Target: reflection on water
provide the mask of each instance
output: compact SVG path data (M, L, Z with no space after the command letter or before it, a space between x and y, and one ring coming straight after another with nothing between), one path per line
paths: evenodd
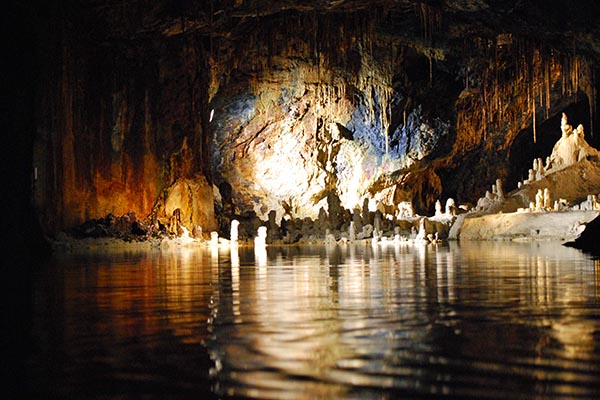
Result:
M199 394L209 397L292 398L387 398L441 395L482 398L512 398L593 397L600 393L600 265L575 250L552 243L477 242L434 246L327 246L297 247L176 249L165 251L57 256L52 265L40 274L36 291L36 348L31 360L34 394L66 396L104 395L142 395L155 398Z

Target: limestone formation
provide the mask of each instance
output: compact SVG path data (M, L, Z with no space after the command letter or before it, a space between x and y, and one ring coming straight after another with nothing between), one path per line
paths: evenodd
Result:
M351 221L350 224L348 232L349 238L349 240L353 241L356 240L356 230L354 221Z
M456 214L456 207L455 202L453 198L448 198L445 205L445 212L446 216L455 216Z
M358 239L364 239L372 237L374 229L372 225L371 224L367 224L363 226L362 233L361 231L358 235Z
M322 206L319 210L317 221L318 229L322 234L324 232L331 227L331 225L329 221L329 217L327 212Z
M193 228L192 232L192 236L197 239L201 239L203 234L203 230L201 226L199 225L195 225Z
M374 221L373 223L374 233L377 234L381 233L382 229L382 215L380 211L376 211L374 214Z
M598 151L590 146L585 140L584 135L584 127L580 124L574 131L568 123L566 114L562 113L561 126L562 135L553 148L550 158L550 168L554 169L558 169L566 167L582 160L590 156L598 157Z
M230 237L231 242L234 243L238 241L238 231L239 221L235 219L234 218L231 222Z
M499 199L504 199L504 193L502 185L502 181L499 177L496 181L496 183L497 195Z
M402 201L404 202L400 202L397 206L398 210L397 214L398 218L404 218L413 217L414 213L412 203L407 201Z
M276 215L277 215L275 210L271 210L268 215L268 238L272 241L281 239L281 236L279 227L277 224L276 219Z
M425 227L425 218L421 218L419 222L419 227L418 232L415 238L415 240L420 241L426 240L427 238Z
M329 219L329 225L331 229L339 229L343 222L342 208L339 196L334 192L332 191L327 194L328 213Z
M362 222L363 226L367 225L372 223L369 208L369 201L368 197L363 199L362 212Z
M543 195L543 206L545 210L550 210L552 207L552 203L550 195L550 192L548 188L544 188Z
M598 203L597 196L593 194L589 194L586 200L580 204L579 209L580 207L580 210L590 211L595 210L600 210L600 204Z
M352 223L354 224L355 232L361 232L362 230L363 225L362 223L361 212L359 207L355 207L352 214Z
M255 247L262 247L266 246L267 231L267 227L265 226L260 226L257 230L257 235L254 240L254 243Z
M442 208L440 200L438 199L435 204L435 217L440 217L443 215L442 212Z
M541 158L538 158L538 166L536 171L535 172L535 179L538 180L542 179L545 175L545 168L544 166Z
M210 235L211 235L211 239L210 244L212 246L218 246L219 242L219 237L218 232L214 231L212 231Z
M213 187L207 183L206 179L201 176L196 176L192 179L182 179L177 181L167 188L157 204L155 212L160 221L170 226L172 232L176 234L175 225L179 226L182 225L191 230L197 225L202 227L207 230L214 230L217 226L214 211L214 202ZM176 216L176 220L169 221L172 216Z
M538 189L538 190L535 196L535 211L538 212L543 210L544 204L543 192L542 189Z
M526 182L527 183L531 183L535 181L535 171L533 169L529 169L528 172L528 178Z

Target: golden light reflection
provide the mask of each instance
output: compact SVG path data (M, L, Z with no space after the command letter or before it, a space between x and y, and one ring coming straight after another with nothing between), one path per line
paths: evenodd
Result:
M600 259L596 258L594 261L594 273L595 281L596 297L600 299Z
M296 258L290 249L277 250L268 246L266 254L259 255L255 249L255 265L240 269L239 295L236 291L237 285L232 282L234 299L238 296L246 300L237 308L233 307L233 322L243 320L245 324L238 325L236 329L227 333L229 343L213 354L216 365L222 366L234 361L241 364L260 362L261 368L244 370L243 374L228 377L237 381L242 385L238 394L245 394L243 385L254 385L252 397L278 396L284 376L306 376L315 380L302 381L305 388L310 387L311 392L321 395L342 394L346 390L335 381L365 382L373 379L351 370L340 370L340 365L349 365L364 351L374 327L369 323L369 313L385 318L399 310L397 295L399 290L406 291L407 298L427 299L420 294L427 285L426 268L427 250L425 246L414 250L398 246L361 248L354 246L343 247L332 245L322 247L319 253ZM394 353L394 331L389 330L378 344L378 351ZM416 318L420 301L403 305L403 319ZM440 277L447 288L453 281L446 267L440 267ZM381 377L378 385L391 386L393 379ZM286 391L294 387L294 381L285 383ZM415 268L402 268L404 263L419 266ZM392 263L381 263L381 257L389 258ZM428 335L427 331L420 331L416 335ZM318 381L332 381L334 384L325 384ZM452 264L443 257L445 265ZM403 279L411 283L406 287ZM260 355L260 361L256 361L256 355Z
M77 297L82 284L91 285L94 289L88 294L94 303L84 305L76 301L70 304L90 310L99 317L95 326L89 329L97 329L100 336L112 337L119 342L161 336L167 328L173 336L185 343L201 343L205 338L206 333L199 329L208 318L208 309L198 308L198 299L205 297L203 286L211 281L210 271L198 267L204 263L202 255L195 249L178 248L135 252L116 251L112 254L105 254L94 256L98 259L106 258L106 262L93 261L97 265L86 270L86 282L69 281L66 285L67 297ZM117 268L110 267L114 262L123 263ZM81 310L73 309L72 313L77 314ZM72 336L77 336L78 332L71 332Z
M590 376L579 365L593 365L598 356L596 340L600 327L593 308L598 295L598 261L586 260L576 250L551 243L454 243L447 245L388 244L373 246L370 242L364 245L295 246L261 248L230 246L165 249L89 257L82 272L63 274L68 318L93 316L86 328L104 338L108 349L123 343L153 348L159 339L206 348L214 364L211 377L230 395L277 398L292 394L315 397L347 397L357 386L382 390L396 388L401 376L404 387L438 393L478 371L490 377L492 385L497 377L511 374L537 386L542 393L560 381L560 390L570 395L576 388L575 383ZM66 324L66 343L81 341L81 325Z
M531 311L515 315L515 319L523 318L522 323L530 323L531 313L545 316L539 317L537 323L546 333L540 337L540 341L536 349L538 354L537 363L544 365L556 357L557 347L561 358L576 361L594 353L595 336L600 329L598 322L587 318L585 313L589 311L578 306L590 298L591 291L598 297L598 261L593 261L595 282L593 287L584 280L586 264L571 266L563 260L576 259L577 250L551 242L535 242L508 246L493 242L467 243L461 244L461 253L468 258L481 258L483 253L499 255L505 260L506 269L491 276L489 296L499 301L515 301ZM547 373L540 373L537 378L546 379ZM504 252L498 252L495 248L502 248Z
M239 253L237 244L232 244L230 248L231 272L232 285L233 307L233 313L236 318L233 322L238 323L242 321L239 319L240 313L240 266Z

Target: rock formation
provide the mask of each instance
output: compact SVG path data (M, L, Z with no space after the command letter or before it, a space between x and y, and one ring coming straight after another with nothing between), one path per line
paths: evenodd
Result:
M233 244L237 242L239 237L238 231L239 221L234 219L234 220L231 221L230 238L230 239L232 243Z
M226 237L231 218L266 219L272 209L279 221L285 214L295 219L316 218L329 193L336 193L343 209L352 210L368 197L391 207L407 201L416 213L431 214L436 199L452 197L461 203L474 203L499 175L502 179L512 167L507 159L518 135L525 127L536 127L570 105L589 103L590 128L595 117L595 68L597 27L578 11L598 7L594 2L582 7L567 6L568 22L548 25L520 17L539 10L525 1L506 8L486 1L467 7L455 2L373 1L322 2L310 0L285 4L272 0L257 2L219 2L213 7L198 7L192 2L154 1L152 7L120 7L102 0L90 3L44 4L41 21L32 25L39 42L30 50L40 75L27 83L36 85L25 149L18 153L28 155L26 179L33 177L33 207L48 235L112 215L121 216L133 211L139 220L204 232L218 229ZM560 150L560 157L550 161L555 166L592 153L570 155ZM375 223L369 213L361 221L362 226ZM574 142L583 132L578 127L571 135ZM568 41L561 30L569 28ZM239 233L251 237L255 230Z
M580 161L588 157L598 158L598 151L590 146L584 138L584 128L580 123L575 130L568 123L566 114L562 112L561 127L562 135L555 145L549 159L549 168L554 170L564 168Z
M257 247L264 247L266 246L267 232L267 227L265 226L260 226L257 230L257 235L254 239L254 246Z
M553 147L552 154L548 157L547 168L543 165L541 157L534 159L529 179L508 195L501 198L497 193L489 194L479 200L476 209L458 220L456 226L452 228L451 238L476 239L521 239L525 237L547 239L571 239L577 237L585 227L585 223L595 218L598 210L595 192L600 192L600 164L597 151L586 142L581 125L575 130L567 123L567 115L562 113L561 127L562 136ZM551 195L559 198L553 204Z

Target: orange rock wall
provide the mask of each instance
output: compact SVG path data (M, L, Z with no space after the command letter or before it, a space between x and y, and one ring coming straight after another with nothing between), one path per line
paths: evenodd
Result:
M44 50L39 92L37 122L38 130L34 152L34 199L42 224L50 235L61 230L67 230L89 219L100 218L109 214L120 215L133 211L140 220L150 215L161 192L178 179L203 174L206 169L203 121L207 118L204 79L197 64L200 59L189 51L189 43L182 42L160 43L146 43L142 46L121 47L95 43L89 45L77 37L77 32L58 31ZM207 218L214 219L212 199L201 206L212 211ZM212 192L212 185L204 178L204 185Z

